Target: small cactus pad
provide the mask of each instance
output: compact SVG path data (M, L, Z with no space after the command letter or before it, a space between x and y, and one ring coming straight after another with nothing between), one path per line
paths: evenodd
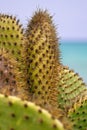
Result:
M29 88L33 96L33 101L37 100L37 103L42 105L43 104L52 104L52 105L56 104L57 100L57 90L55 77L57 76L56 71L56 63L58 63L59 59L59 53L57 45L57 39L54 24L53 26L52 20L47 11L37 11L39 12L35 12L35 14L32 18L27 27L27 29L25 35L27 37L28 41L29 42L25 44L25 50L26 56L25 54L27 69L27 74L25 75L28 75L27 80L28 85L29 83L30 88Z
M80 100L76 103L74 104L73 108L70 109L68 115L73 124L73 129L76 130L87 130L87 96L86 94L86 98L80 101Z
M63 125L56 119L52 118L52 117L46 110L42 109L34 104L30 102L24 101L21 100L15 97L9 96L10 97L6 96L0 94L0 130L36 130L34 129L39 130L64 130L63 127Z
M83 81L79 76L79 75L74 72L74 71L69 69L68 67L63 67L65 66L61 65L59 66L58 67L59 75L58 90L58 102L60 107L63 108L70 108L72 105L74 103L80 98L84 96L86 93L87 95L87 90L86 85Z
M16 17L11 16L7 15L0 14L0 49L4 49L11 54L17 59L15 60L19 60L20 59L22 44L23 46L22 38L23 40L23 28L22 30L20 23L19 25L19 20L16 20Z

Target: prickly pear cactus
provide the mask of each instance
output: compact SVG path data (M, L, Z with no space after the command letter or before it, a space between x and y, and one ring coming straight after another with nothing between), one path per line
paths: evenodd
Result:
M34 104L30 102L25 101L21 101L21 100L15 97L11 97L11 96L8 97L0 94L0 130L30 130L28 129L32 130L36 130L34 129L41 130L64 130L63 125L56 119L52 118L52 117L46 110L42 109Z
M68 115L68 116L72 122L73 124L73 129L76 130L86 130L87 128L87 95L82 99L81 99L73 105L73 107L69 110Z
M2 14L0 14L0 49L4 50L2 49L4 49L12 55L16 60L20 60L21 56L19 55L21 55L21 51L23 44L22 40L23 38L23 30L20 24L19 25L19 20L16 20L16 17L11 16Z
M87 95L87 89L86 85L83 81L79 76L79 75L74 72L74 71L69 69L68 67L63 67L65 66L61 65L59 66L58 67L59 76L58 89L58 103L61 108L67 109L67 108L69 109L73 104L74 103L78 101L81 97L84 97L84 95Z
M85 84L78 74L68 68L63 66L60 62L60 57L59 44L54 25L53 24L51 16L49 15L47 11L43 11L39 10L34 15L29 23L28 22L27 28L24 35L21 25L19 24L19 20L16 20L16 17L0 14L0 93L4 93L6 96L0 94L0 130L20 130L24 129L29 130L29 129L34 130L32 129L45 130L64 130L64 128L67 130L72 130L72 122L73 124L73 130L86 130L87 128L86 126L87 122L86 114L87 114L86 110L87 104L87 89ZM34 104L26 101L22 101L15 97L9 97L6 95L14 95L23 99L34 102L39 105L48 110L53 115L51 115L46 111L38 107ZM55 117L60 120L60 122L53 118ZM69 119L67 119L67 114ZM62 121L63 125L60 123Z

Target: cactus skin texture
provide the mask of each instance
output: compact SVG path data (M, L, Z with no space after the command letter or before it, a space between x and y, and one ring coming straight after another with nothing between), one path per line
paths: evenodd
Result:
M11 95L16 95L17 91L17 86L15 76L15 74L13 70L13 66L11 62L11 61L8 60L7 54L5 54L5 51L4 53L0 53L0 93Z
M24 101L21 100L15 97L7 96L1 95L0 93L0 130L29 130L29 129L32 130L36 130L34 129L41 130L64 130L63 126L60 121L59 121L56 119L52 118L52 117L46 110L42 109L38 106L37 106L34 104L30 102Z
M80 99L77 103L76 102L70 110L69 109L68 116L71 121L72 121L73 125L73 130L87 130L87 95L82 99Z
M23 73L24 71L20 68L24 66L20 64L24 63L23 62L17 63L19 62L15 60L10 56L9 55L6 51L3 50L3 51L4 52L0 51L0 93L8 95L11 95L19 97L23 99L25 99L29 100L29 91L28 93L27 89L25 85L25 82L23 78L24 74Z
M57 39L54 24L53 26L52 20L47 11L43 11L39 10L38 12L35 12L35 14L32 18L30 22L27 27L27 29L25 33L25 37L28 39L28 43L25 44L25 58L27 67L27 82L29 87L29 91L31 92L32 97L32 101L36 101L39 105L44 106L48 104L50 104L56 106L57 106L57 87L55 78L57 77L56 68L56 63L59 62L59 53L57 45L58 42Z
M59 65L61 66L58 66L59 75L58 90L58 101L59 107L67 110L68 109L76 102L82 97L85 97L83 96L87 95L87 89L86 85L83 81L79 76L79 75L72 70L71 70L67 67L62 66L64 65Z
M21 26L23 26L19 24L19 20L16 20L16 17L11 16L2 14L0 14L0 49L4 50L2 49L4 49L12 55L16 60L20 60L21 58L21 51L23 44L22 40L23 38L23 30Z

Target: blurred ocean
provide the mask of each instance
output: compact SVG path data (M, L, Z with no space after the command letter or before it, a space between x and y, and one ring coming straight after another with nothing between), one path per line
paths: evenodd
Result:
M63 65L68 66L69 66L69 68L74 70L74 71L80 75L80 78L81 76L86 84L87 84L87 41L61 41L60 50L61 48L61 58L62 58L61 60L63 64Z

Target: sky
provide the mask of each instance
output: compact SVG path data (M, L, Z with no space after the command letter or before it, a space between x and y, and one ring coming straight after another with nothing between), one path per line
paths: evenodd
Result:
M0 0L0 12L3 13L12 15L17 16L18 20L19 18L21 22L26 28L27 22L28 21L29 21L31 17L38 8L45 10L46 8L53 17L54 23L56 25L57 29L58 37L60 37L62 39L66 39L87 40L87 0Z

